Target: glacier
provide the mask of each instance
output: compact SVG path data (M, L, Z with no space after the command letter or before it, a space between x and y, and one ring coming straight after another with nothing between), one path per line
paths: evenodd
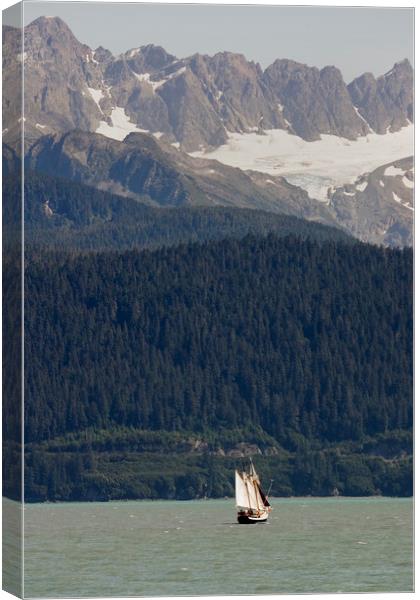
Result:
M352 140L332 135L321 135L319 140L309 142L284 130L268 130L262 133L236 133L228 132L228 143L210 151L197 151L190 153L191 156L212 159L243 170L252 170L285 177L289 182L306 190L311 198L324 202L328 202L329 191L341 186L354 183L363 174L369 172L385 164L413 155L414 149L414 125L409 124L397 132L382 134L370 133L365 136Z

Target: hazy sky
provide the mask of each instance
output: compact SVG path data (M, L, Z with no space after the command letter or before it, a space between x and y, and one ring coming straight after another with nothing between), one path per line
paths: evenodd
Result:
M131 48L150 43L161 45L169 52L183 58L196 52L211 54L224 50L244 53L248 59L260 62L263 69L277 58L288 58L320 67L333 64L340 68L347 82L366 71L379 75L391 68L395 62L407 57L413 63L413 10L401 8L373 8L258 6L124 4L77 2L24 2L25 24L42 15L59 16L65 20L79 40L94 48L101 45L118 54Z

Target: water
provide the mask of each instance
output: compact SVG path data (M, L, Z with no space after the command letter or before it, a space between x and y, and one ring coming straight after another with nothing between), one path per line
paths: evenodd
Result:
M321 592L372 592L409 591L413 590L412 533L412 500L380 498L273 499L273 512L268 524L236 525L233 500L193 501L189 502L155 501L25 505L25 597L82 596L256 594Z

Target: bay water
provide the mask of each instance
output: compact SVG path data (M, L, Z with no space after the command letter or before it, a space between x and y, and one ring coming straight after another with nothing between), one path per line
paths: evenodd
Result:
M24 577L26 597L142 596L315 593L330 592L400 592L413 590L413 499L377 498L340 498L308 498L272 499L273 511L267 524L237 525L234 500L168 501L129 501L97 503L26 504L25 509L25 560Z

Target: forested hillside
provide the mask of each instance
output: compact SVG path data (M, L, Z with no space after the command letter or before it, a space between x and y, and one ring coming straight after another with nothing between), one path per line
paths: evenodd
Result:
M37 173L25 172L25 238L28 243L60 249L94 250L125 249L135 247L158 247L164 245L172 245L182 242L244 237L247 233L264 234L274 232L280 235L294 235L319 240L331 239L352 242L352 238L339 229L287 215L269 213L259 210L220 207L178 208L155 208L146 206L135 199L107 193L85 185ZM19 206L20 189L18 177L5 177L3 190L6 197L16 197L16 203L9 202L9 206Z
M314 241L270 235L264 238L248 235L245 239L182 245L153 251L111 252L79 256L47 251L27 252L25 317L26 321L25 350L31 360L26 362L26 425L27 459L33 467L27 486L28 499L62 499L124 497L190 497L231 493L229 475L236 461L247 454L260 455L261 471L276 477L274 493L330 493L336 485L342 493L411 493L412 359L412 250L392 250L364 245Z

